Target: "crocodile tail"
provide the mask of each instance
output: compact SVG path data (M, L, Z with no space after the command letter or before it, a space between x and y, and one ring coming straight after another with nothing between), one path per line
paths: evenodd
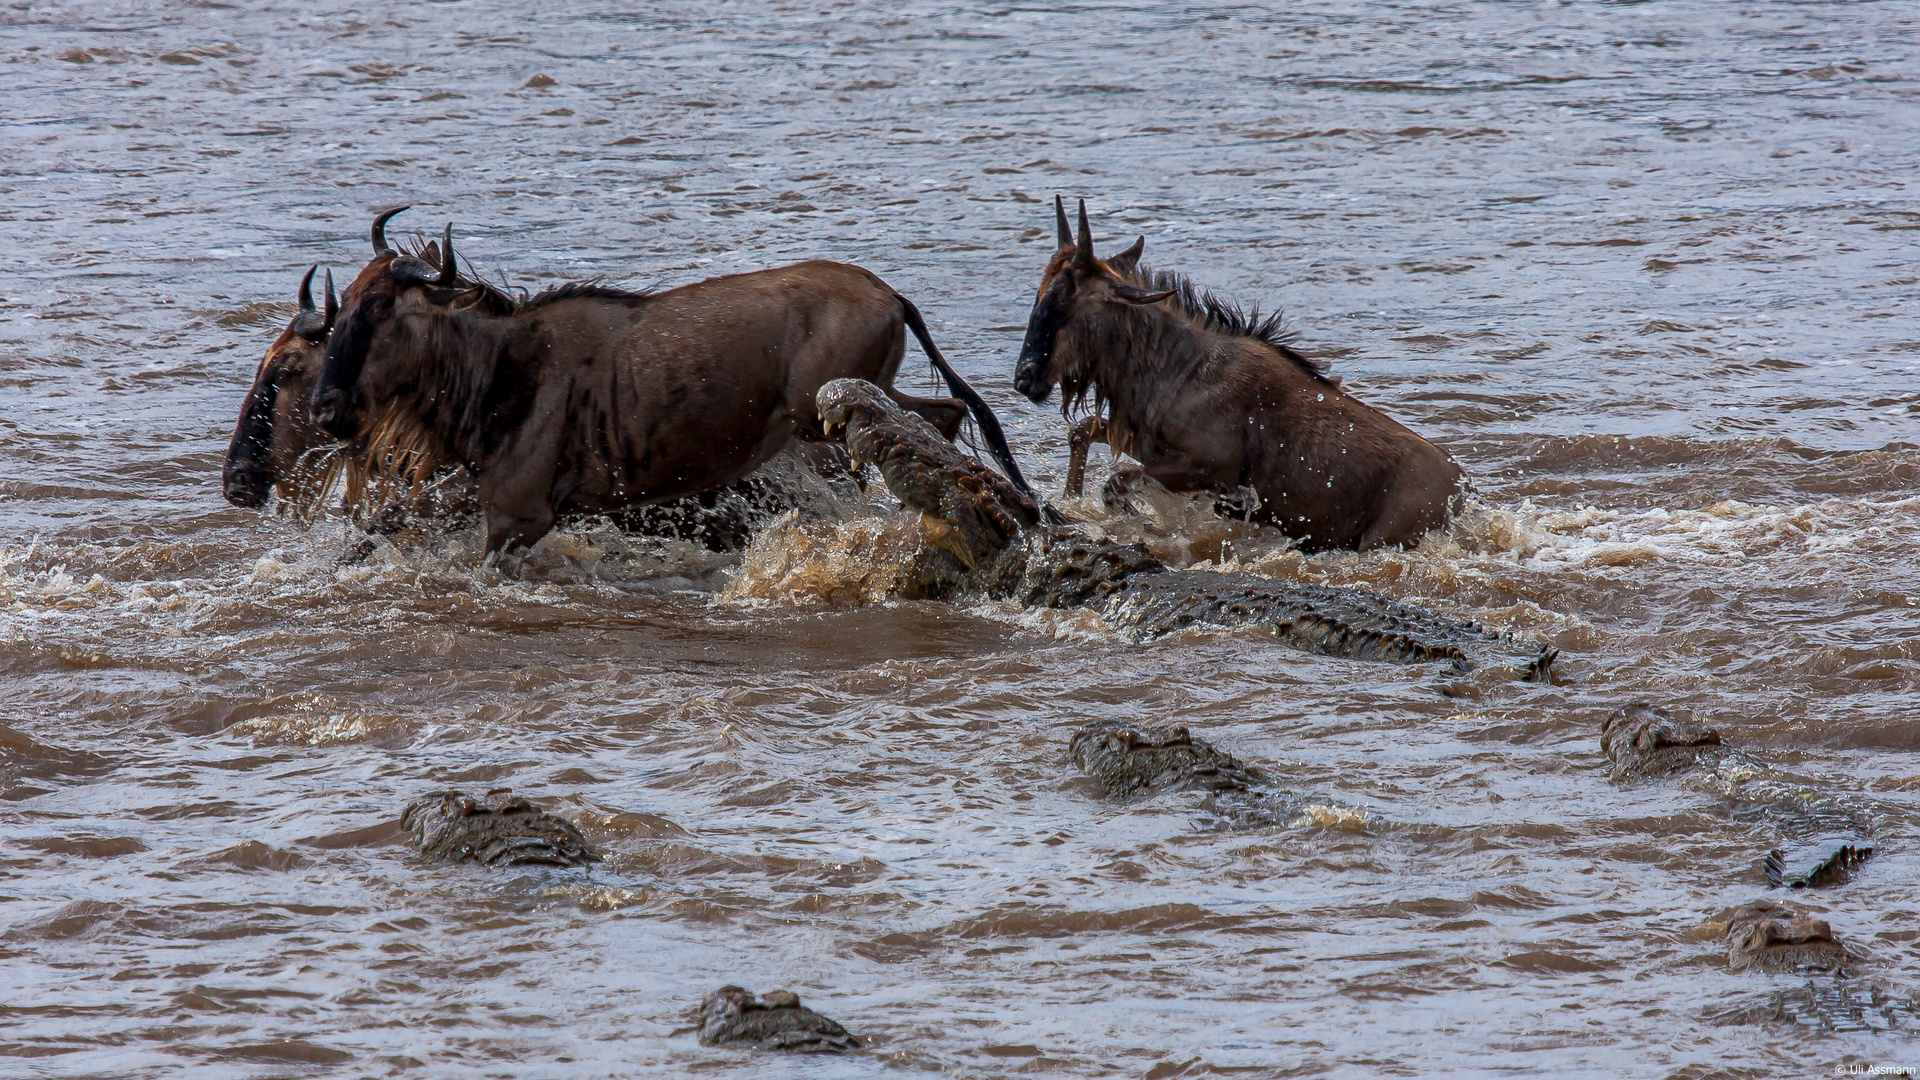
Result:
M1560 651L1556 648L1543 646L1533 661L1528 664L1521 681L1537 682L1548 685L1553 685L1551 666Z
M912 302L896 292L894 297L900 304L905 322L916 338L930 361L943 377L952 393L968 406L990 451L1014 484L1023 494L1038 501L1025 479L1006 441L1001 425L985 401L951 366L934 343L921 314Z

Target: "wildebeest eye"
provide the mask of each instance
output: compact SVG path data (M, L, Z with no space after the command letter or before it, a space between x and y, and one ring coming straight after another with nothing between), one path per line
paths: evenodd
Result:
M1039 306L1045 313L1045 319L1055 330L1064 321L1077 293L1077 284L1072 275L1063 273L1059 275L1043 297Z

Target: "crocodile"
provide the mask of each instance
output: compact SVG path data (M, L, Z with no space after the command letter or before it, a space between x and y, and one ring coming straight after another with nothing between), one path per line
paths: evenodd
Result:
M1724 909L1699 926L1696 936L1717 937L1724 941L1729 967L1734 970L1752 970L1771 973L1845 975L1851 959L1844 945L1836 939L1829 923L1797 908L1763 899Z
M1110 799L1130 800L1179 791L1204 792L1204 809L1227 829L1253 829L1284 825L1365 823L1366 812L1336 805L1330 800L1282 791L1269 774L1193 737L1185 725L1153 726L1106 721L1077 728L1069 740L1069 757L1081 771L1101 785Z
M1111 625L1147 640L1193 627L1261 626L1289 645L1331 656L1416 663L1438 662L1455 671L1500 670L1522 680L1549 682L1557 650L1361 590L1286 582L1247 573L1210 570L1172 570L1138 544L1120 544L1063 519L1058 523L1008 480L948 442L925 420L896 406L877 386L845 378L824 384L815 399L828 434L840 433L856 466L876 465L888 488L908 509L921 514L927 542L894 591L905 599L946 599L973 593L1032 607L1093 609Z
M1910 1027L1915 1019L1914 1001L1900 999L1872 981L1858 977L1855 969L1862 961L1836 935L1828 922L1798 908L1761 898L1721 910L1688 935L1696 940L1715 940L1723 943L1729 969L1781 976L1805 976L1803 980L1712 1013L1707 1019L1719 1025L1785 1022L1837 1031L1871 1031Z
M538 809L529 801L504 788L491 790L479 799L451 789L426 795L409 802L402 815L402 828L409 842L427 857L448 862L470 861L489 866L537 865L580 868L600 859L572 822Z
M1736 820L1762 820L1775 831L1776 843L1763 860L1763 870L1771 887L1814 888L1846 882L1855 868L1875 852L1869 824L1857 810L1799 779L1778 771L1754 755L1724 743L1718 730L1686 720L1651 702L1636 702L1609 715L1602 724L1601 747L1612 764L1611 781L1623 786L1672 777L1691 789L1722 798Z
M730 984L708 995L688 1018L698 1025L700 1043L705 1046L740 1045L762 1050L804 1053L843 1053L860 1047L861 1040L835 1021L802 1005L797 994L787 990L771 991L757 998L751 991Z

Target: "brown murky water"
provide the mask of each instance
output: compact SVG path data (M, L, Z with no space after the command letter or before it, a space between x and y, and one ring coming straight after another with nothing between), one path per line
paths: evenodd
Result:
M1613 789L1597 747L1600 718L1636 697L1671 703L1875 814L1882 852L1848 885L1804 898L1863 954L1862 975L1905 1000L1920 975L1920 331L1915 324L1920 29L1909 4L1384 5L991 7L561 3L533 6L18 4L0 13L0 764L0 1073L11 1076L841 1076L924 1070L959 1075L1809 1075L1842 1064L1920 1064L1906 1034L1718 1020L1797 981L1737 971L1685 932L1716 908L1762 895L1764 830L1678 788ZM1058 191L1091 198L1102 244L1147 234L1148 260L1291 313L1307 350L1470 466L1477 510L1412 553L1301 558L1243 539L1246 565L1288 578L1364 585L1559 644L1562 684L1443 698L1429 670L1315 658L1242 633L1134 644L1091 620L977 607L720 599L726 562L580 528L554 537L517 576L480 566L470 540L333 570L339 530L227 507L216 474L237 405L307 263L357 268L370 209L411 200L413 229L454 218L464 254L528 286L576 276L661 284L816 255L864 263L917 301L1046 484L1060 483L1064 424L1012 394L1009 374ZM1093 718L1178 721L1297 785L1369 809L1367 827L1202 833L1186 800L1104 804L1064 759L1070 729ZM405 800L439 786L511 786L572 817L611 858L589 872L519 873L420 865L393 828ZM680 1015L726 981L798 992L875 1043L861 1058L811 1063L699 1048Z

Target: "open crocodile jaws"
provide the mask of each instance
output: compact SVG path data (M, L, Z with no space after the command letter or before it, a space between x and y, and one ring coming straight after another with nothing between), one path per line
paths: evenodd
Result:
M1034 607L1083 607L1098 611L1109 624L1151 638L1193 627L1261 626L1295 647L1338 657L1418 663L1439 661L1457 670L1506 668L1525 680L1548 682L1556 651L1361 590L1284 582L1247 573L1169 569L1141 546L1088 537L1076 528L1043 526L1035 504L1002 477L949 443L921 418L901 409L872 384L845 379L829 382L818 392L817 403L827 431L841 433L855 462L877 464L889 490L909 508L940 524L927 565L917 569L908 598L940 598L972 591Z

